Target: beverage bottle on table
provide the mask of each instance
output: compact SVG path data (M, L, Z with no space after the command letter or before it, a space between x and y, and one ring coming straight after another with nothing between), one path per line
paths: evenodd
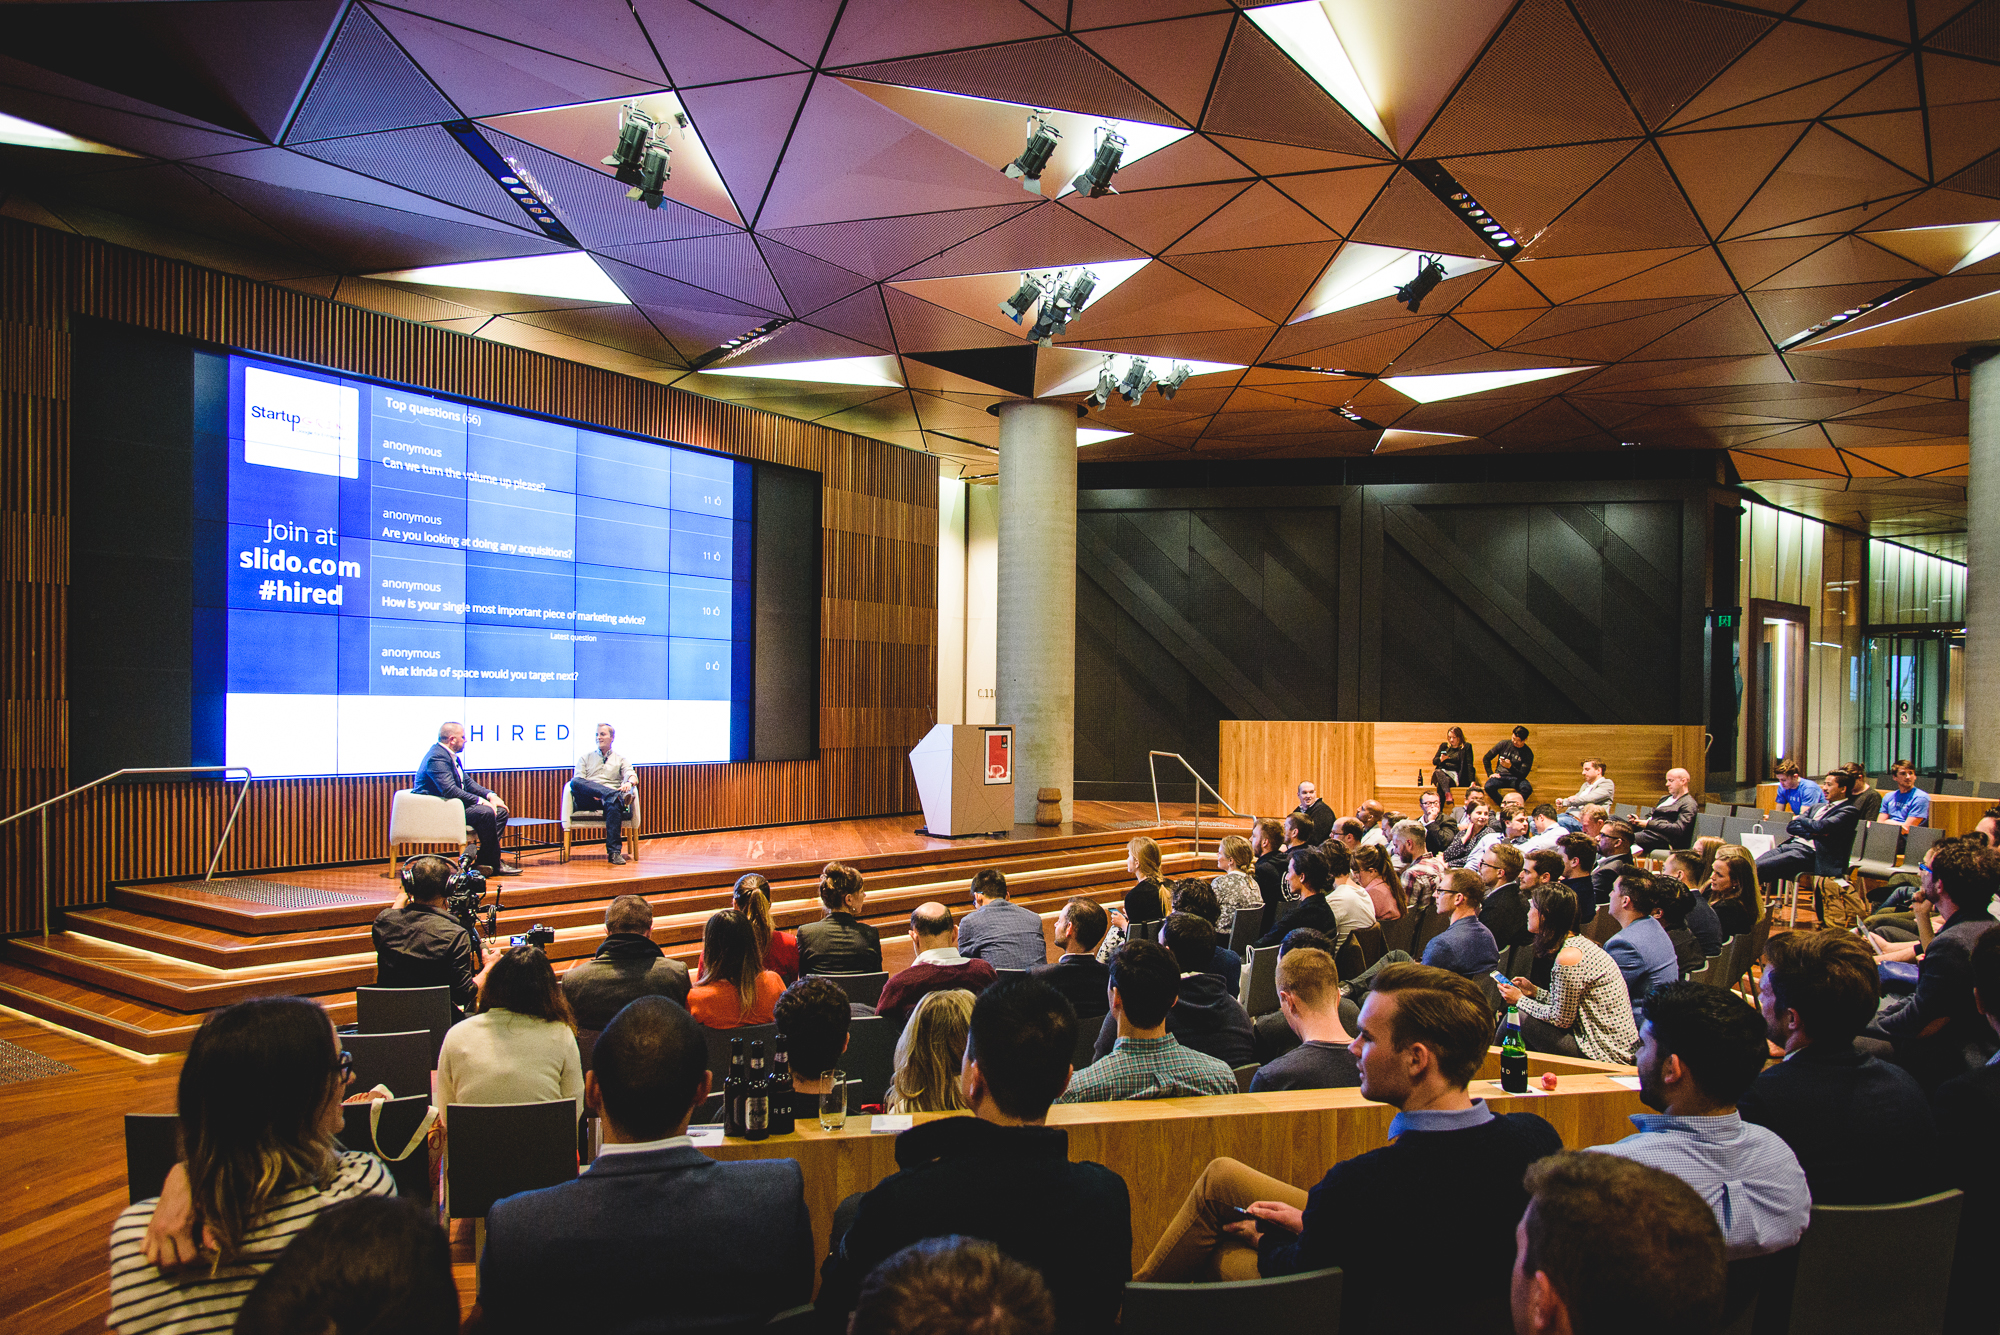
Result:
M793 1134L795 1127L794 1092L788 1066L788 1055L782 1043L774 1043L770 1073L767 1080L769 1092L769 1133L774 1136Z
M729 1067L724 1086L723 1122L725 1137L740 1137L744 1135L743 1105L743 1085L746 1072L745 1039L731 1038Z
M1501 1051L1501 1084L1504 1091L1512 1093L1525 1093L1528 1089L1528 1071L1527 1050L1520 1026L1517 1007L1509 1005L1502 1032Z
M743 1136L752 1141L764 1140L770 1133L771 1092L766 1078L764 1048L762 1041L753 1041L750 1045L749 1067L743 1087Z

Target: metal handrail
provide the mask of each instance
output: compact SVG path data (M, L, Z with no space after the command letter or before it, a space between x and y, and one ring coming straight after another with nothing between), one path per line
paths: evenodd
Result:
M210 765L206 766L124 768L74 788L38 804L0 819L0 827L40 811L42 840L42 908L43 936L50 936L51 920L48 808L111 781L129 775L155 774L240 773L245 780L211 858L204 881L212 881L224 846L231 833L254 773L247 767L234 765Z
M1240 819L1243 815L1230 805L1213 786L1208 783L1180 753L1154 751L1148 752L1148 761L1156 813L1156 824L1163 824L1158 789L1158 782L1155 758L1164 757L1178 761L1194 780L1197 786L1194 819L1194 851L1199 854L1201 840L1200 836L1201 792L1204 788L1213 795L1218 804Z

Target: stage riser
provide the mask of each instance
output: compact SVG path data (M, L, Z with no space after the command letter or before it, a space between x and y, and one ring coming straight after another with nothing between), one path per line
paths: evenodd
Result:
M366 925L397 897L393 881L382 880L379 899L357 892L356 903L286 909L227 898L227 894L173 893L162 887L123 885L112 887L109 898L113 907L252 937ZM994 865L1012 878L1016 866L1025 871L1074 864L1079 850L1102 850L1089 860L1122 860L1125 841L1135 833L1161 834L1165 831L1120 831L1117 838L1074 836L936 851L946 856L928 859L900 853L847 860L861 872L871 892L946 880L963 868L961 892L975 869ZM643 858L620 869L570 865L575 871L601 870L604 875L537 885L531 877L544 867L531 863L529 878L496 878L490 882L508 908L600 901L626 893L657 897L706 891L716 896L715 907L725 907L735 880L747 869L738 867L690 873L648 872ZM756 868L773 882L774 902L798 898L813 899L823 860ZM1161 838L1164 854L1191 847L1186 840ZM282 871L266 879L284 880Z

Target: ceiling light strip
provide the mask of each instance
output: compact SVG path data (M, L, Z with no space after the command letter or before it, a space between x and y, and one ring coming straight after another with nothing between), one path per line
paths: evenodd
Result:
M469 121L445 122L442 127L523 211L534 225L548 238L566 246L581 249L581 245L559 216L549 195L516 159L502 157Z
M1779 352L1787 352L1816 337L1839 327L1937 281L1933 275L1912 280L1876 298L1836 313L1778 344Z
M1405 164L1408 170L1461 221L1472 234L1502 259L1511 259L1520 253L1522 243L1455 179L1449 170L1436 160L1412 160Z
M691 369L699 371L742 355L767 342L795 320L785 317L775 317L760 325L703 353L689 363Z

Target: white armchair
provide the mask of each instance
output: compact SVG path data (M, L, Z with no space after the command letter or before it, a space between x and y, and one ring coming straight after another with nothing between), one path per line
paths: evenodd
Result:
M598 838L602 838L605 824L603 811L599 810L578 811L574 808L573 793L568 783L564 783L562 789L561 822L562 835L561 862L569 862L574 834L580 833L587 835L594 831ZM635 861L640 857L641 845L638 835L641 828L641 813L639 797L635 788L631 801L630 817L624 824L623 833L628 845L630 857Z
M393 794L389 822L389 863L393 872L399 848L414 845L454 845L461 850L474 834L466 824L464 803L457 799L448 799L401 789Z

